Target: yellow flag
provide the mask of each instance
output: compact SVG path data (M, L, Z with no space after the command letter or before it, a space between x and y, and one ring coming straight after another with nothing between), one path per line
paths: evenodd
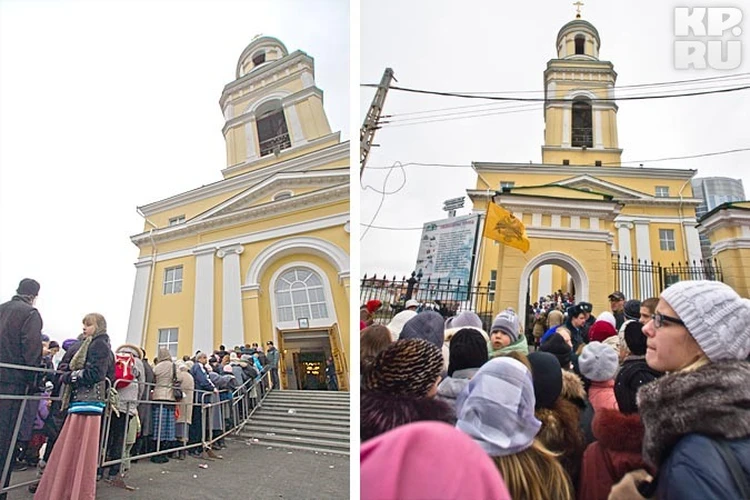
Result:
M490 201L488 207L483 235L488 238L495 240L501 243L518 249L525 253L529 251L530 242L526 234L525 227L522 222L518 219L508 210Z

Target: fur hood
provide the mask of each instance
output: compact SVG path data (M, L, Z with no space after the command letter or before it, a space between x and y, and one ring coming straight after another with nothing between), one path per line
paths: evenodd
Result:
M672 373L641 387L637 397L639 410L645 429L643 448L644 461L657 468L668 458L673 447L686 435L695 433L717 438L734 439L750 437L750 362L733 360L711 363L691 371Z
M449 344L453 336L459 331L463 329L471 329L476 331L480 333L487 342L489 342L489 337L487 333L483 329L471 326L467 326L465 327L459 327L446 329L444 333L444 342L447 346Z
M543 408L535 410L535 417L540 420L542 425L536 437L550 450L562 454L559 458L561 464L571 478L576 478L580 470L581 461L585 448L584 437L579 425L580 409L573 403L561 397L556 401L551 409Z
M600 409L595 414L592 425L593 434L601 445L608 450L630 452L640 454L644 435L644 430L639 414L624 414L619 411L610 409Z
M116 349L115 353L122 352L128 352L132 354L137 358L142 359L143 352L140 347L133 344L123 344Z
M586 394L583 382L578 375L571 371L562 370L563 378L561 397L575 404L580 407L585 407Z
M455 424L455 412L448 403L434 398L401 396L386 394L374 391L361 391L360 422L360 439L364 441L373 438L397 427L417 421L442 421L451 425Z

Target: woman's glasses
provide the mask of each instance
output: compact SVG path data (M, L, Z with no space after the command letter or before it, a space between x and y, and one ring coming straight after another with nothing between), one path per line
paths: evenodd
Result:
M685 323L681 320L677 318L661 314L661 313L656 312L652 318L654 322L654 326L657 328L661 328L664 324L665 321L669 323L679 324L677 325L685 326Z

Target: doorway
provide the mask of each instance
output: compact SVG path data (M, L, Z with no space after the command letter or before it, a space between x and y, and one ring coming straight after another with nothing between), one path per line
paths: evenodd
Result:
M279 349L281 353L280 369L282 388L290 390L327 390L326 375L326 361L332 354L329 330L292 330L292 331L279 331L280 344Z

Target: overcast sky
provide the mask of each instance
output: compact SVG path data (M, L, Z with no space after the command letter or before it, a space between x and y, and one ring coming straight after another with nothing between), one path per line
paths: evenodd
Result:
M408 2L385 0L361 4L361 83L379 83L385 67L392 67L399 86L453 92L541 91L546 63L556 56L556 36L561 27L576 16L572 1L532 0L524 2L456 1L437 0ZM393 124L378 131L367 167L389 167L397 161L470 165L471 161L541 163L544 123L541 105L533 110L407 126L396 126L396 119L421 118L461 111L503 108L496 103L488 106L392 118ZM623 163L750 147L750 90L732 93L674 99L620 102L618 115L619 143L624 150ZM673 59L674 32L673 9L685 3L636 1L616 2L598 0L586 2L581 15L598 29L601 40L600 60L611 60L618 75L617 86L711 77L750 71L750 8L742 22L743 64L730 72L711 70L675 70ZM373 225L389 227L420 227L426 221L444 218L443 200L465 195L465 190L476 186L476 174L469 168L432 168L407 166L404 189L386 197ZM414 270L421 231L368 230L361 245L361 273L407 274ZM750 185L750 151L724 156L665 162L643 162L645 167L662 167L698 170L697 176L724 176L743 179L747 196ZM484 101L426 96L390 91L385 102L384 115L480 104ZM382 190L387 170L367 170L363 178L361 223L371 222L382 197L371 188ZM404 182L402 171L396 168L387 181L386 191L396 191ZM364 87L360 95L360 116L364 118L375 91ZM702 6L726 6L724 1L703 1ZM737 79L735 86L750 85L750 78ZM458 215L470 213L469 199Z
M342 140L349 139L349 5L346 0L224 1L70 1L0 0L0 300L10 300L21 277L33 277L42 284L38 303L49 337L60 341L80 334L82 317L93 310L105 315L114 346L124 342L134 283L137 249L128 238L142 231L143 223L135 208L221 179L220 170L226 166L225 145L221 131L224 122L218 102L224 86L234 80L238 56L258 33L279 38L290 52L300 49L315 59L316 84L324 91L324 104L333 131L342 131Z

